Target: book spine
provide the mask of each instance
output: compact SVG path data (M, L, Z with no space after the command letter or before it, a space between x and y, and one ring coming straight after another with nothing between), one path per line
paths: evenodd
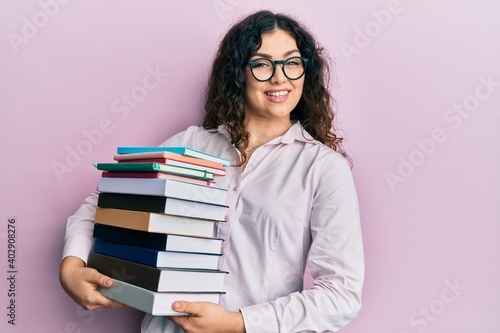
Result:
M156 250L165 251L172 250L170 251L190 252L214 254L221 254L221 249L222 239L203 237L194 237L176 234L165 234L142 231L112 226L96 223L94 226L93 237L112 242L147 248Z
M96 223L94 226L93 237L96 238L111 242L120 243L134 246L143 247L156 250L166 250L168 235L137 230L129 229L101 224Z
M146 196L126 194L108 193L100 193L97 206L103 208L111 208L138 211L168 214L203 219L219 221L224 221L227 206L223 205L210 204L180 199L160 197L158 196Z
M95 269L101 273L118 280L133 284L140 287L153 291L158 291L159 282L161 271L156 268L144 265L134 263L129 261L116 258L94 252L91 252L88 261L87 266Z
M128 210L145 212L160 213L164 213L165 209L165 198L154 196L149 197L147 201L142 198L139 198L139 196L126 194L104 193L99 193L98 202L98 207L105 208L111 208Z
M98 290L105 296L140 310L154 315L169 316L183 316L187 313L178 312L174 311L171 306L174 301L181 299L191 302L205 302L218 303L220 296L224 292L190 293L158 293L118 280L114 279L113 285L109 288L98 287Z
M146 152L171 152L192 157L220 163L224 166L230 166L230 161L224 158L211 154L201 151L186 147L117 147L117 154L145 153Z
M154 250L143 248L120 244L105 241L100 239L96 239L94 245L94 252L114 257L139 263L150 266L157 267L158 251Z
M98 287L99 292L100 292L106 297L117 301L147 313L154 313L155 297L155 293L146 289L135 286L119 280L114 279L112 286L108 288L104 288ZM168 310L173 311L170 305ZM164 313L167 313L167 309L165 309Z
M94 245L94 252L154 267L186 268L193 269L217 269L217 262L221 254L206 254L170 251L161 251L118 243L110 242L100 239L96 239ZM196 264L189 259L198 259Z
M98 186L98 191L103 192L141 195L158 196L167 197L218 205L225 205L227 198L227 190L215 187L180 181L179 180L135 178L100 178Z

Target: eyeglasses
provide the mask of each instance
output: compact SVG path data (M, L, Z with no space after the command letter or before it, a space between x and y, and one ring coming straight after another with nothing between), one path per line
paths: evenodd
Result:
M258 81L262 82L269 81L273 76L275 72L277 64L281 64L284 75L290 80L295 80L299 79L304 75L307 63L309 59L302 57L295 56L289 58L285 60L277 60L273 61L269 59L265 58L260 58L248 61L253 77Z

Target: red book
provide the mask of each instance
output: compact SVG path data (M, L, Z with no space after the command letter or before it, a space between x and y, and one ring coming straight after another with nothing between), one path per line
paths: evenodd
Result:
M105 171L102 173L102 177L109 178L149 178L168 179L172 179L197 184L203 185L214 186L215 182L214 181L204 180L181 176L157 172L111 172Z

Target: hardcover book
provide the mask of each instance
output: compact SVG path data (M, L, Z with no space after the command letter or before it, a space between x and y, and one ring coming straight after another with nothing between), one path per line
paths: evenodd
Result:
M99 163L94 166L99 170L105 171L122 172L162 172L177 175L196 178L206 180L214 180L214 174L205 170L201 170L169 165L161 163L153 162L130 162L128 163Z
M198 237L173 234L154 233L117 227L95 223L92 237L112 242L165 251L170 251L191 252L202 253L221 254L221 249L223 240L219 238Z
M177 180L167 179L128 178L102 178L99 180L98 191L102 192L157 196L161 196L206 203L220 205L225 205L227 197L227 190L221 188L194 184Z
M177 312L172 309L172 305L175 301L180 300L191 302L205 302L218 303L221 293L162 293L156 292L127 283L119 280L113 279L113 285L109 288L98 287L98 290L106 297L117 301L147 313L160 316L184 316L188 314Z
M91 252L89 256L87 267L91 267L108 276L152 291L161 292L222 292L223 288L224 279L227 272L216 270L195 270L164 268L159 268L148 266L93 252Z
M133 159L119 160L118 163L141 162L153 162L187 168L200 170L204 170L212 173L216 176L225 176L225 169L221 168L216 168L195 164L185 162L166 158L151 158L149 159ZM118 155L121 156L123 155ZM181 156L183 155L178 155Z
M94 248L94 252L146 265L154 267L193 269L199 269L216 270L218 267L218 261L221 254L205 254L185 252L162 251L139 247L123 244L105 241L100 239L95 239Z
M224 169L223 163L214 162L175 153L164 151L157 151L153 152L132 153L128 154L114 154L113 159L119 162L148 159L169 160L173 160L180 161L196 165L205 166L217 169Z
M150 196L126 194L110 193L99 193L98 203L98 207L107 208L111 208L159 213L205 219L221 221L225 219L227 206L209 204L172 198L156 196Z
M210 180L206 180L189 177L170 174L158 172L118 172L102 171L102 178L129 178L164 179L170 179L182 181L191 183L196 184L210 186L215 186L215 182Z
M226 159L220 157L187 147L117 147L117 154L143 153L148 152L170 152L183 155L215 162L220 163L224 166L230 166L230 161Z
M96 207L95 223L99 224L149 232L160 233L170 233L206 237L214 237L217 233L217 221L179 216L129 210Z

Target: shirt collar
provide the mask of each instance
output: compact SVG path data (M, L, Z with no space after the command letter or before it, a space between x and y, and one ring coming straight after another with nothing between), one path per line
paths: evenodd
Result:
M276 144L281 143L288 144L292 143L296 140L298 141L311 143L316 144L320 142L316 140L302 127L302 126L298 120L293 123L293 124L287 131L286 133L280 136L269 141L267 144ZM226 125L218 125L217 132L223 135L231 142L231 139L229 134L225 126Z
M287 144L292 143L296 140L301 142L318 143L302 126L298 120L288 129L288 130L283 136L275 138L274 140L271 140L271 142L276 142L283 143Z

